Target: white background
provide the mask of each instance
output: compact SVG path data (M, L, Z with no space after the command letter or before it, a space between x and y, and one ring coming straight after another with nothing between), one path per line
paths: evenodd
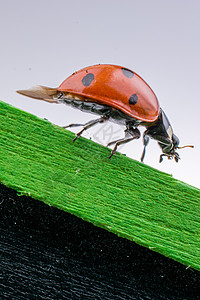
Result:
M179 151L181 158L179 163L165 159L162 164L158 164L160 149L155 141L151 141L147 149L145 163L153 167L171 174L176 178L200 188L200 135L199 130L200 108L200 97L199 93L200 81L200 55L200 0L195 0L162 0L103 0L99 1L91 0L58 0L54 1L38 0L30 1L26 0L8 1L0 0L0 74L1 80L0 99L13 105L59 125L86 122L96 117L79 111L67 106L47 103L23 97L14 92L18 89L25 89L38 84L56 87L67 77L79 69L93 64L104 63L120 65L131 69L143 77L152 88L156 94L162 107L170 120L175 133L181 139L181 145L190 144L196 145L194 149L184 149ZM109 134L111 139L116 137L123 136L123 129L109 122L106 126L101 129L102 124L94 127L87 132L85 136L106 145ZM134 141L119 149L120 151L133 158L139 160L142 152L142 139ZM114 134L109 130L114 130Z

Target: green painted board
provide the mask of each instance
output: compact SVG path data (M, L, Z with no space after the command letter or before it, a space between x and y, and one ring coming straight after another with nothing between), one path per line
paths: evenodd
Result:
M110 161L108 157L111 150L84 138L79 138L74 144L72 140L75 134L13 107L0 101L0 182L7 186L17 190L20 194L27 195L73 214L96 225L153 250L200 271L200 190L174 179L171 175L166 174L118 153Z

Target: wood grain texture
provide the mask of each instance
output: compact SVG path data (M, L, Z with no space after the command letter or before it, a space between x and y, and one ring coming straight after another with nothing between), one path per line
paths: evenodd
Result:
M74 134L27 113L0 102L0 182L12 188L16 189L19 193L33 197L46 203L57 207L118 235L126 238L176 260L186 265L200 270L200 238L199 234L200 216L200 190L177 180L173 179L171 175L166 174L124 156L118 153L112 160L108 160L110 150L82 137L73 144L72 139Z

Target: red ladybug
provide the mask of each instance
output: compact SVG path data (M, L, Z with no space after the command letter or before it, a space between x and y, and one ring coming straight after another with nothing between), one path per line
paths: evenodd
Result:
M160 156L160 163L164 157L174 158L177 163L180 157L176 150L179 144L179 139L173 132L172 128L169 121L164 112L160 107L156 96L147 83L138 75L129 69L120 66L103 64L100 64L82 69L74 73L66 79L61 84L58 88L50 88L39 86L26 90L16 91L23 95L50 102L70 104L70 105L83 111L88 111L100 115L100 117L85 124L71 124L64 127L83 126L82 130L76 134L74 141L81 135L83 131L98 123L102 123L109 120L126 126L124 138L110 142L108 145L115 144L114 148L111 153L110 158L115 154L118 145L126 143L134 139L140 138L140 132L138 128L141 125L147 127L143 135L143 139L144 149L141 158L141 162L144 159L146 147L150 138L157 140L163 152Z

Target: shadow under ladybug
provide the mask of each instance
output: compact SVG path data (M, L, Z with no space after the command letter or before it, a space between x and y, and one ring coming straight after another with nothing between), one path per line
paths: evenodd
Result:
M170 159L174 158L177 163L180 157L176 150L186 147L194 147L189 145L183 147L179 147L179 139L174 133L171 125L165 113L160 107L158 100L156 96L148 84L138 75L134 72L126 68L120 66L103 64L99 64L82 69L74 73L62 82L58 88L50 88L42 86L37 86L30 89L16 91L20 94L36 99L42 100L53 103L62 103L70 105L85 112L90 112L99 115L99 118L90 121L85 124L71 124L63 127L66 128L78 126L83 126L82 130L77 133L74 141L86 130L96 124L105 122L109 120L126 126L124 138L109 142L108 146L115 144L109 159L115 154L119 145L126 143L135 139L139 139L141 134L138 127L143 125L146 129L143 135L143 141L144 147L141 158L141 162L143 162L147 146L151 138L157 141L162 150L159 161L162 162L164 155Z

